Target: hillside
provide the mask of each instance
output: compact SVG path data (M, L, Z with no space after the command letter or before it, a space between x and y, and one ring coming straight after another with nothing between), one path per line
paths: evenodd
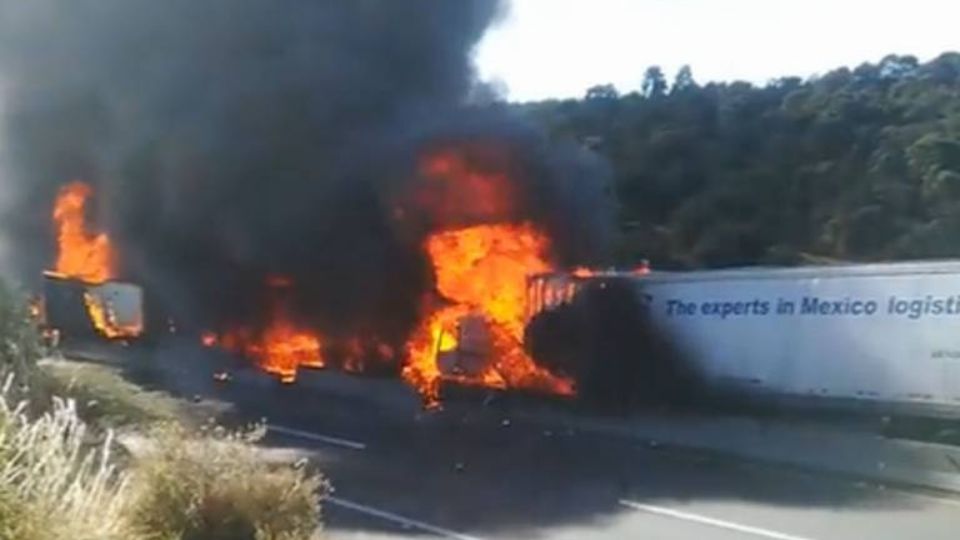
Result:
M642 91L621 95L610 85L595 86L580 100L550 101L517 105L557 137L573 137L593 146L612 162L622 237L619 241L618 260L625 265L646 257L659 267L711 267L758 264L797 264L838 260L868 261L960 256L960 53L946 53L925 64L907 56L887 56L878 63L838 69L813 79L781 78L760 87L741 82L698 85L689 69L682 70L671 84L656 66L643 75Z

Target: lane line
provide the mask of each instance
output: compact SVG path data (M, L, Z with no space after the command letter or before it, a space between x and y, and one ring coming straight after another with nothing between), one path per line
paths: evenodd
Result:
M271 431L276 433L335 445L355 450L366 450L366 444L364 443L341 438L328 436L286 427L269 424L267 426L268 433Z
M460 533L385 511L337 497L328 495L324 498L324 502L332 504L366 514L397 523L407 527L419 529L424 531L455 540L481 540L480 538Z
M811 539L770 530L712 518L705 516L684 512L663 507L643 504L621 499L620 504L632 509L669 517L735 531L776 540L811 540Z
M960 507L960 499L950 495L939 495L929 494L902 488L889 486L879 482L871 483L865 481L858 485L854 484L856 489L867 490L871 490L880 493L907 498L912 498L924 501L930 504L936 504L956 507Z

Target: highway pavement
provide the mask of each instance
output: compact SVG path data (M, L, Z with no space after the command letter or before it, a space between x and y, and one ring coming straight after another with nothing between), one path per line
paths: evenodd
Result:
M629 441L562 432L545 435L542 426L500 425L493 419L485 419L466 426L421 426L404 438L395 434L337 430L337 436L366 442L363 451L287 436L283 442L317 450L317 465L328 474L336 489L334 500L325 506L330 536L335 539L391 537L421 535L457 538L777 538L781 539L926 538L956 539L960 530L960 501L889 489L882 489L846 480L656 448L640 447Z
M514 414L524 402L510 398L489 400L483 392L449 399L443 412L421 412L416 396L399 381L366 379L324 372L304 373L297 385L283 386L254 370L235 370L227 383L214 383L207 373L225 366L203 364L179 350L176 363L157 364L171 352L143 361L169 370L161 377L151 373L154 385L202 398L214 398L235 404L234 422L265 419L270 427L265 444L302 450L335 487L332 496L324 504L327 538L336 540L423 538L482 539L702 539L960 539L960 499L925 492L885 487L849 478L805 472L684 449L661 446L613 434L579 431L553 416L541 422L527 414ZM178 373L173 366L191 366L192 374Z

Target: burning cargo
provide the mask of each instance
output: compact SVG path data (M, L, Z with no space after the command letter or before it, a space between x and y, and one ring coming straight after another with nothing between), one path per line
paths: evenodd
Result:
M170 320L179 334L238 353L288 382L302 369L322 367L400 375L433 403L451 344L466 336L455 329L463 315L484 321L490 345L485 359L449 369L461 383L571 395L576 389L569 375L540 364L524 347L526 275L605 261L614 216L608 168L600 157L571 140L556 140L502 104L476 98L491 94L470 65L474 46L504 8L498 0L320 3L309 1L232 3L219 0L161 3L145 0L86 2L51 0L41 6L0 0L10 17L1 17L4 139L10 143L9 172L0 177L11 211L0 215L24 283L50 268L66 279L52 280L50 297L73 294L74 314L63 316L64 325L80 325L79 299L100 336L114 337ZM128 298L147 296L147 325L127 324ZM118 277L143 289L114 293ZM112 284L101 295L90 287Z

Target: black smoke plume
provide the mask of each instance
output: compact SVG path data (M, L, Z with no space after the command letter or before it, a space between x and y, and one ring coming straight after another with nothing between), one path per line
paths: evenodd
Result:
M58 187L79 178L93 185L97 197L91 219L111 236L118 250L121 277L144 284L152 299L185 326L212 328L237 322L254 323L264 315L263 284L268 275L284 275L296 282L295 317L332 335L370 334L392 343L402 342L416 319L419 302L432 283L420 245L429 227L404 204L404 194L417 185L417 167L423 151L453 141L472 147L496 147L502 159L486 163L482 152L473 157L481 166L507 168L517 188L519 205L508 219L535 221L552 234L558 264L588 263L602 257L609 211L603 166L574 145L556 146L501 105L473 107L465 99L477 86L471 62L472 49L504 9L498 0L0 0L0 72L7 165L2 183L8 205L2 223L23 277L36 276L54 258L49 212Z
M572 302L541 313L532 320L527 329L527 340L540 364L559 372L575 374L579 387L579 395L583 402L608 412L623 412L640 407L670 407L678 409L688 409L704 403L706 387L701 372L692 360L683 354L655 323L642 300L644 292L635 277L601 277L585 281Z

